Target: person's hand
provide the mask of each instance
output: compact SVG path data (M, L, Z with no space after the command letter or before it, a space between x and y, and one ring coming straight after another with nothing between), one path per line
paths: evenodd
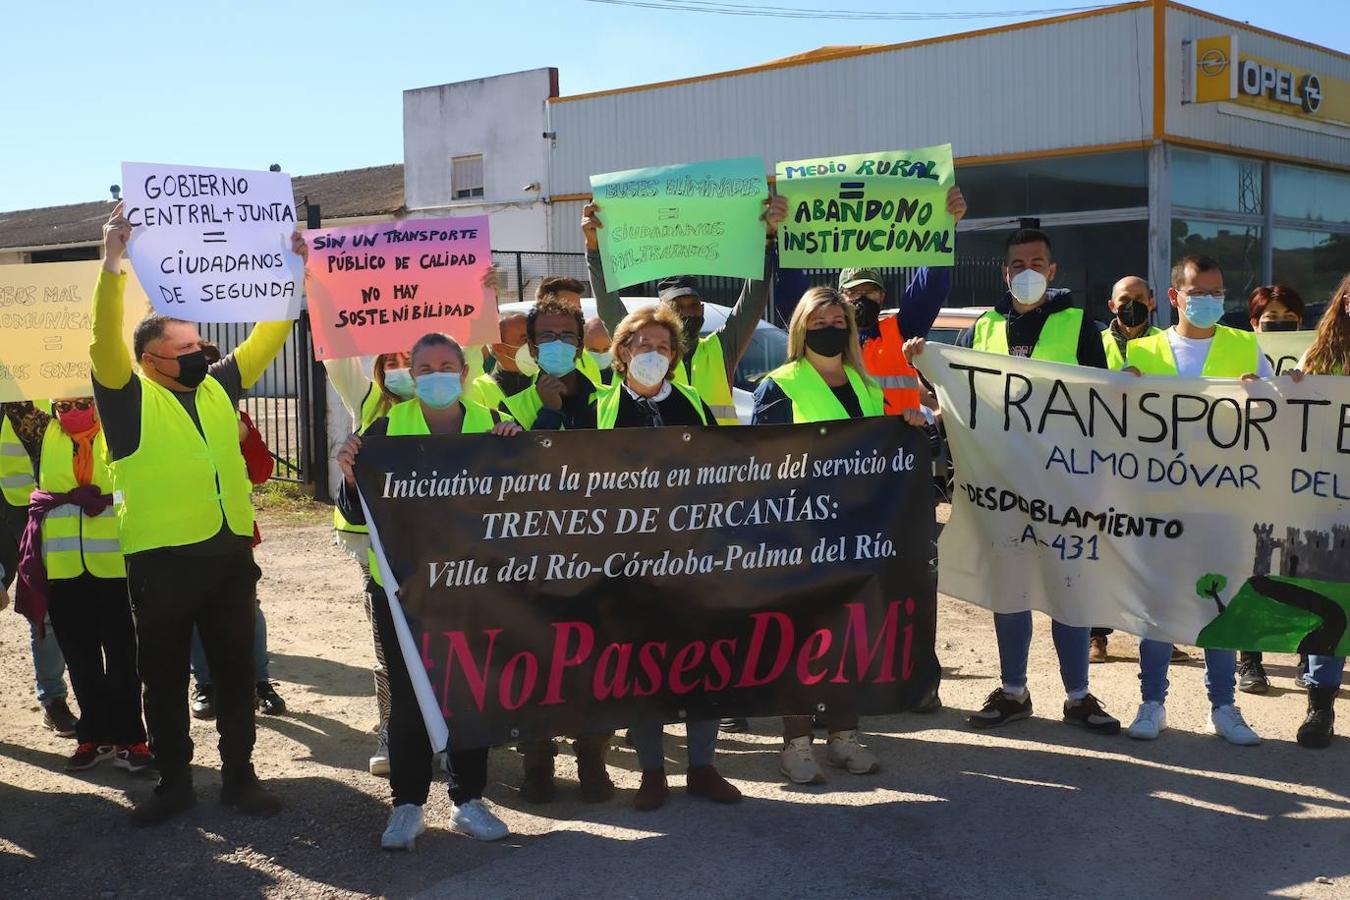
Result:
M764 211L761 217L765 224L767 237L775 236L780 223L786 219L788 209L786 199L775 194L764 202Z
M581 227L587 251L598 251L598 238L597 229L604 227L597 215L599 208L598 204L591 202L584 205L582 212Z
M946 210L953 218L955 222L959 222L967 213L967 204L959 186L953 185L948 191L946 203Z
M242 418L237 421L239 441L241 445L248 439L249 430Z
M337 452L337 461L347 483L354 486L356 485L354 470L355 461L361 447L361 437L353 432Z
M560 409L565 389L561 380L541 371L537 377L535 388L544 406L555 411Z
M1293 368L1286 371L1284 374L1288 375L1295 384L1299 384L1304 380L1305 374L1303 371L1297 368Z
M481 287L495 295L500 291L502 283L503 274L501 269L494 265L490 265L484 272L480 280Z
M918 409L906 408L901 411L901 416L905 422L914 427L923 428L927 423L927 419Z
M1255 373L1247 373L1241 376L1240 381L1246 383L1255 382L1261 380L1259 376Z
M305 239L297 229L291 236L291 249L294 254L300 257L303 263L307 264L309 253L309 246Z
M917 337L908 339L903 344L902 351L907 361L912 365L914 359L921 355L926 345L926 339Z
M503 420L495 424L491 432L492 434L503 437L514 437L523 433L524 429L516 422Z
M1136 367L1128 366L1120 370L1125 373L1131 374L1137 377L1142 377L1142 372Z
M120 263L126 252L132 229L131 223L124 215L125 201L118 201L103 227L104 268L114 274L120 274Z

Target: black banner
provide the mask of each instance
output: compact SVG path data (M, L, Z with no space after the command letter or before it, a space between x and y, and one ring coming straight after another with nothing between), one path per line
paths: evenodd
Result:
M939 675L934 648L936 589L933 495L927 437L895 416L815 425L529 433L511 439L487 435L367 438L356 471L418 652L409 669L424 668L456 749L555 735L593 732L658 717L667 721L809 713L844 707L865 715L898 712L916 703Z

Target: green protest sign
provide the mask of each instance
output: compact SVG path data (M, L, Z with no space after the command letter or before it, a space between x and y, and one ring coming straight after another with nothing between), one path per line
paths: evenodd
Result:
M824 268L938 265L954 265L955 223L946 210L946 193L955 184L951 145L946 144L929 148L841 156L777 163L776 192L788 201L788 217L778 230L780 265L789 268Z
M768 192L763 160L757 156L733 159L647 168L591 176L592 191L603 226L598 231L599 249L609 290L675 275L713 275L762 279L766 236L761 217Z

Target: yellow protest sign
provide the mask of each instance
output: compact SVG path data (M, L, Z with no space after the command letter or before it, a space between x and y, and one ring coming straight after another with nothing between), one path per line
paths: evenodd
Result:
M0 265L0 401L31 400L91 395L89 350L93 291L101 264L98 260L53 263ZM124 328L129 347L135 324L149 311L148 299L134 274L129 273L124 310Z

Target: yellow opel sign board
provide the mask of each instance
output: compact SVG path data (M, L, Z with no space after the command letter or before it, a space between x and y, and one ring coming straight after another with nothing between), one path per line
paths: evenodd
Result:
M1228 101L1274 113L1315 121L1350 125L1350 83L1327 75L1276 61L1239 52L1237 36L1232 34L1203 38L1184 44L1189 79L1185 100L1196 103Z

